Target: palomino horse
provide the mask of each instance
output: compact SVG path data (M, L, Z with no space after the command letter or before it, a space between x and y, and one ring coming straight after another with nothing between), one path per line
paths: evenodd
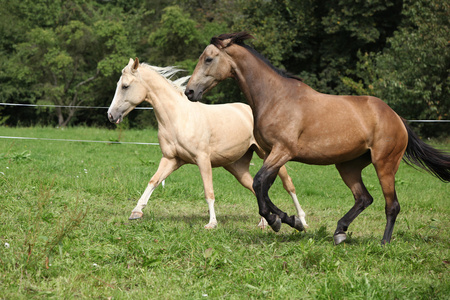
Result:
M280 167L291 160L309 164L322 165L335 164L343 180L353 194L356 203L338 222L334 237L335 244L339 244L346 239L346 232L350 223L374 201L361 180L361 170L371 163L374 165L386 201L385 212L387 221L382 243L390 242L395 221L400 209L395 189L395 175L403 156L412 163L425 169L444 181L450 181L450 156L431 147L423 142L409 129L404 120L400 117L386 104L378 98L367 96L338 96L322 94L314 90L297 78L275 68L252 48L244 44L244 40L254 38L246 32L234 34L225 34L212 38L211 43L200 56L199 61L186 87L185 93L191 99L197 100L220 81L232 77L236 80L252 109L254 118L254 134L258 143L268 155L262 167L255 176L253 185L258 202L260 215L264 217L275 231L279 230L282 222L293 226L295 222L294 217L289 217L272 203L268 195L268 191Z
M217 226L217 222L214 207L215 199L212 178L212 167L223 167L233 175L245 187L255 193L252 187L253 179L249 171L249 166L254 150L261 157L265 156L253 137L253 119L250 106L240 103L221 105L206 105L202 103L193 103L187 99L179 81L187 81L183 78L173 82L167 79L179 70L172 67L160 68L144 64L139 64L137 57L134 61L130 59L129 63L122 71L122 75L118 82L115 94L107 114L110 121L119 124L124 117L138 105L144 101L149 102L153 107L158 123L158 139L163 156L156 172L150 180L146 189L140 198L129 219L140 219L143 215L142 209L146 206L151 195L155 188L174 171L185 164L196 164L199 168L203 182L205 198L209 208L210 219L205 228L213 228ZM278 173L286 190L291 196L297 211L298 216L296 229L301 230L301 224L306 226L305 215L298 202L292 181L283 165ZM262 218L259 226L264 227L266 221Z

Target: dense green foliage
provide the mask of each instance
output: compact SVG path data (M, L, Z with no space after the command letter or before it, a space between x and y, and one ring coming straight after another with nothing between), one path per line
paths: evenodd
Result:
M404 0L327 1L304 0L300 1L232 0L221 1L205 0L114 1L90 0L49 1L39 0L9 1L1 0L0 13L0 102L71 105L109 106L120 72L130 57L138 56L140 60L156 65L176 65L186 69L186 75L192 72L198 57L212 36L227 32L250 31L256 38L251 44L276 66L301 76L310 86L324 93L345 94L369 94L382 98L406 119L448 119L450 108L449 76L450 66L450 50L448 43L450 5L444 0ZM58 125L91 124L106 126L105 112L57 108L25 109L0 107L0 123L13 124L41 124ZM231 80L218 86L205 100L211 103L243 101L238 88ZM130 126L145 126L152 123L148 121L130 118ZM440 127L441 134L446 127Z
M396 186L401 208L390 245L380 246L385 224L383 196L373 166L363 171L364 182L375 200L349 227L349 239L343 244L334 247L332 235L337 222L354 203L353 197L333 166L313 166L296 163L288 163L288 171L292 177L309 225L309 231L300 233L284 225L278 234L268 229L262 231L256 226L259 220L255 197L222 168L213 170L218 228L214 230L203 229L209 217L197 166L183 166L167 179L164 188L158 187L153 194L141 220L131 221L127 219L152 174L156 171L161 154L158 146L25 140L2 140L0 146L0 299L220 299L447 299L450 292L450 218L450 186L424 172L402 164L396 177ZM89 140L119 140L125 142L156 142L156 130L111 130L91 128L14 128L0 127L0 135ZM291 214L296 210L278 178L270 190L273 201L281 208ZM250 171L254 175L263 162L255 156ZM448 150L449 141L435 146Z

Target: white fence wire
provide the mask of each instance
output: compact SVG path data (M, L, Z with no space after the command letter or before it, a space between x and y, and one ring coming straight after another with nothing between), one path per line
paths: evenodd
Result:
M24 137L4 136L0 136L0 139L8 139L31 140L58 141L71 142L101 143L114 144L125 144L148 145L159 145L159 143L130 142L108 141L83 140L67 139L58 139L44 138ZM88 106L78 106L56 105L45 105L31 104L9 103L0 103L0 106L6 106L29 107L37 107L60 108L66 108L89 109L107 109L110 107ZM450 120L407 120L408 122L413 123L450 123ZM153 107L136 107L135 110L153 110Z
M96 143L119 144L125 144L146 145L155 145L159 146L159 143L130 142L108 141L83 140L65 139L38 138L30 137L1 136L0 136L0 139L7 139L30 140L36 140L53 141L76 142ZM59 108L66 108L89 109L107 109L110 107L90 106L79 106L57 105L45 105L31 104L9 103L0 103L0 106L5 106L28 107L36 107ZM141 110L153 110L153 107L137 107L134 109Z
M39 107L58 108L68 108L87 109L108 109L109 107L88 106L78 106L58 105L45 105L29 104L9 103L0 103L0 106L9 106L28 107ZM151 107L137 107L134 109L141 110L153 110L153 108Z

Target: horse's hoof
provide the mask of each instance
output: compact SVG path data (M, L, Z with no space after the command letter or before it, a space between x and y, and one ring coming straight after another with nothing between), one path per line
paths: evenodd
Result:
M270 225L272 229L276 232L277 232L281 229L281 225L282 223L280 217L278 215L274 215L276 216L275 222L271 225Z
M301 220L296 215L294 218L294 228L299 231L300 231L300 232L305 230L305 229Z
M344 233L338 233L340 234L335 234L334 237L334 244L337 245L341 243L346 240L346 234Z
M268 226L268 223L265 218L261 217L261 219L258 225L259 228L263 230L264 229Z
M130 216L129 219L130 220L134 220L142 218L143 214L142 212L135 212L133 211Z
M210 223L204 226L205 229L215 229L217 227L217 223L211 222L213 223Z

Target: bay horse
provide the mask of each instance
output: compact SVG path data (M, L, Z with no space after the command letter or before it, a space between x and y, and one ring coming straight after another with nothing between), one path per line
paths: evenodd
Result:
M254 135L258 143L268 155L265 160L262 167L255 176L253 185L258 203L260 215L265 218L274 231L279 231L282 222L291 226L295 225L295 217L289 216L274 205L269 198L268 192L280 167L289 161L294 161L316 165L325 165L334 164L343 180L353 194L355 202L353 207L339 220L333 238L336 245L346 240L346 232L350 224L374 200L362 182L361 171L371 163L374 165L385 200L386 225L381 244L390 243L396 218L400 210L395 188L395 175L404 156L406 163L418 165L447 183L450 179L450 156L426 144L415 135L407 125L405 120L400 117L382 100L369 96L340 96L323 94L316 91L296 77L276 68L243 41L254 37L248 33L241 32L233 34L224 34L213 38L201 55L194 71L185 89L185 94L192 100L201 99L202 95L226 78L234 78L252 109L254 120Z
M158 140L163 155L156 172L149 181L148 185L131 214L130 220L142 218L143 214L142 210L147 204L151 195L157 186L173 172L185 164L196 164L199 168L203 182L205 198L209 208L210 219L205 228L209 229L217 227L217 222L214 207L215 200L212 177L212 167L222 167L232 174L242 185L254 193L252 185L254 180L249 172L249 166L254 151L262 158L266 156L253 137L253 119L250 107L242 103L237 103L217 105L207 105L199 102L195 103L188 100L181 85L188 78L181 78L173 82L169 78L180 70L173 67L162 68L140 63L137 59L130 59L128 65L122 70L122 74L118 82L114 97L107 113L109 120L113 123L119 124L126 115L145 100L152 105L158 122ZM283 165L278 173L285 189L291 196L298 214L296 229L301 230L306 227L305 214L299 204L292 181ZM267 223L262 217L258 226L263 228Z

